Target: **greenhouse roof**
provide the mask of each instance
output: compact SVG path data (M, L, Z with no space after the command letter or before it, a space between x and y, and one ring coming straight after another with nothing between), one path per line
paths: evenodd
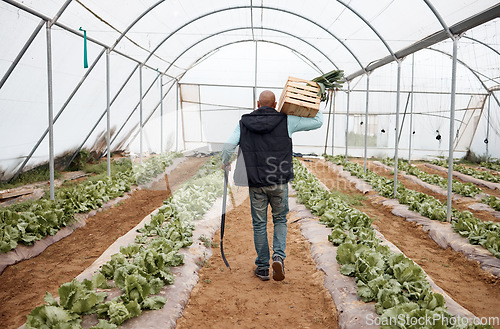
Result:
M117 1L75 0L25 1L1 0L0 7L2 47L0 51L0 107L2 139L0 146L0 168L7 177L25 167L46 161L47 127L47 39L50 34L52 63L54 118L56 123L56 156L85 147L93 148L103 136L106 110L105 58L111 61L110 93L112 112L129 105L134 111L113 115L111 127L114 140L118 138L112 149L123 148L153 114L158 115L158 97L148 101L145 95L162 83L162 98L167 102L178 84L185 85L180 101L204 103L199 99L207 97L200 88L198 97L189 94L189 84L212 86L254 87L253 99L257 88L281 88L288 76L313 77L335 69L343 70L354 91L366 74L386 66L390 72L395 70L390 64L404 61L409 66L408 56L420 52L417 67L427 68L425 75L434 80L433 85L423 79L415 82L415 90L450 93L451 60L453 39L458 41L459 80L457 93L492 95L498 105L498 97L493 92L500 83L499 23L500 5L497 0L455 1L448 0L376 1L359 0L313 1L221 1L139 0ZM388 81L372 81L372 89L395 91L395 77ZM230 100L205 103L249 110L253 104L234 104ZM135 120L136 108L148 107L147 114ZM192 140L209 142L202 134ZM178 108L175 100L166 109ZM84 56L89 68L82 67ZM140 85L135 77L140 75Z
M230 7L226 1L91 1L20 1L5 0L2 6L4 30L15 27L16 33L10 35L15 41L10 48L9 55L17 55L26 39L21 36L29 36L41 21L51 21L56 29L63 29L83 36L80 28L85 29L90 40L136 61L176 77L192 65L193 58L200 58L212 51L234 41L248 40L271 41L298 50L302 49L311 61L324 70L331 67L329 57L342 67L348 77L354 77L358 71L370 70L397 58L402 58L416 51L431 46L448 38L452 35L458 35L498 17L500 10L500 4L493 0L469 1L407 1L403 2L387 1L315 1L314 5L301 1L231 1ZM5 56L4 61L15 59ZM16 12L15 17L8 13ZM18 27L22 20L23 28Z

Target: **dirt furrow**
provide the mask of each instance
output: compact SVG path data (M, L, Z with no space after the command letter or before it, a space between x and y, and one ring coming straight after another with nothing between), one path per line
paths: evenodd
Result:
M431 168L425 165L425 163L418 163L420 164L415 164L418 168L430 174L436 174L442 177L447 178L447 172L445 172ZM489 195L493 195L497 197L500 197L500 190L492 189L487 188L482 186L478 186L484 193ZM454 179L464 183L467 183L459 178L454 176L453 180Z
M26 321L26 315L30 313L33 308L42 304L46 290L55 296L60 285L73 279L96 260L117 238L125 234L139 223L143 218L162 205L164 201L168 196L167 184L154 184L150 190L145 189L135 191L129 198L109 209L99 213L88 220L86 226L78 229L69 236L48 247L43 253L36 257L8 267L0 276L0 317L1 329L16 329ZM208 158L188 158L168 176L169 187L173 191L183 182L190 178Z
M483 221L487 221L500 222L500 218L495 217L493 214L487 211L475 210L469 208L468 206L479 201L470 201L466 199L459 200L452 200L452 206L457 209L461 211L469 211L473 213L477 218ZM438 200L442 203L446 205L447 201L447 196L430 190L406 178L398 173L398 181L402 183L406 188L427 194L432 196ZM393 178L393 172L380 166L376 165L369 161L367 165L368 169L372 171L381 176L388 178Z
M450 249L442 250L417 224L408 222L403 218L393 215L390 208L382 206L376 203L377 198L370 197L363 201L361 206L354 206L366 213L374 220L374 224L387 239L393 243L412 259L421 266L436 283L440 287L456 301L479 317L498 317L500 308L500 280L480 268L478 264L465 258L462 254L455 252ZM324 160L315 159L304 163L328 188L337 190L344 194L355 196L359 194L353 185L330 169Z
M232 270L229 270L224 265L217 246L213 246L213 255L199 271L199 282L193 290L182 316L177 323L178 329L195 328L215 328L220 329L249 328L338 328L336 309L329 292L324 287L324 273L317 270L311 255L309 242L301 235L299 223L289 223L287 239L287 257L285 261L286 277L284 281L262 281L253 275L255 256L249 200L247 197L243 203L226 214L226 227L224 239L224 249ZM268 239L272 242L272 221L270 211L268 217ZM214 241L217 245L220 240L220 232L216 232Z

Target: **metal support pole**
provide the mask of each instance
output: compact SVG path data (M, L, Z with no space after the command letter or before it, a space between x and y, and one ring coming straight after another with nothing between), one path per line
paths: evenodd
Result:
M161 119L160 130L160 153L162 153L164 152L163 145L163 132L164 130L163 123L164 118L163 117L163 75L161 75L160 78L160 115Z
M54 25L65 10L72 1L73 0L66 0L66 1L53 18L50 20L47 18L43 18L34 30L29 38L20 51L19 51L17 56L12 63L4 75L0 83L0 90L4 84L7 80L13 71L32 43L35 38L38 34L42 28L46 21L50 23L50 26ZM9 2L12 6L14 4Z
M180 150L179 149L178 142L178 138L179 130L178 132L179 122L179 114L178 116L179 108L179 88L178 79L176 82L176 130L175 128L176 136L176 151Z
M55 199L54 186L54 145L53 122L53 106L52 65L51 38L51 26L49 21L46 25L47 49L47 71L48 93L48 114L49 136L49 164L50 186L50 199L53 200Z
M30 46L35 38L38 34L44 25L46 24L44 20L42 20L35 29L18 54L0 81L0 89L1 89L7 80Z
M345 160L347 163L348 159L348 135L349 121L350 101L350 81L349 81L347 86L347 100L346 119L345 138Z
M107 130L106 136L107 148L107 175L111 177L111 153L110 142L111 138L110 127L110 75L110 52L109 48L106 52L106 96Z
M79 82L75 87L61 108L53 118L53 124L55 124L60 116L64 111L67 107L70 102L78 91L80 87L84 82L94 68L105 51L104 48L92 64L87 70L84 75ZM21 172L22 170L31 158L49 132L49 129L47 128L37 142L28 155L24 160L22 164L15 174L10 180L11 181L15 179Z
M450 117L449 140L448 170L448 180L447 203L447 221L450 222L452 214L452 196L453 162L454 131L455 109L456 76L457 56L458 38L459 37L455 36L453 38L453 48L452 71L451 101L450 110Z
M399 137L399 123L400 101L400 95L401 73L401 58L397 62L398 67L397 68L397 88L396 111L396 120L395 139L394 172L394 191L393 189L394 198L397 198L397 186L398 180L397 176L398 172L398 159Z
M364 173L366 173L367 169L367 143L368 123L368 119L369 99L369 78L371 73L367 71L366 75L367 75L366 96L366 102L365 119L365 123L364 121L365 126L364 147Z
M412 139L413 135L413 120L414 100L414 92L413 94L414 88L414 54L412 54L412 70L411 85L410 106L410 112L409 133L409 145L408 162L410 165L411 161Z
M141 64L139 68L139 91L140 95L139 100L140 120L139 124L140 132L140 163L142 166L143 150L143 140L142 121L143 108L142 95L142 71L143 65Z
M323 153L326 155L328 140L330 128L330 121L332 110L332 102L330 102L327 125L326 132L325 142L324 151Z
M255 42L255 54L254 79L254 89L253 87L254 93L254 97L253 104L254 104L253 108L256 109L257 107L257 79L258 61L257 63L258 57L258 44L259 43Z
M179 100L181 115L181 126L182 130L183 148L185 151L186 147L186 143L185 130L185 126L184 113L182 104L183 100L182 96L182 92L179 86Z
M332 115L332 133L331 140L332 146L331 144L332 152L332 156L334 156L334 141L335 123L335 112L336 98L337 94L336 91L330 90L330 96L332 100L332 108L333 106Z
M486 139L486 162L489 162L489 146L488 148L489 142L489 138L490 120L490 104L491 96L488 96L488 101L487 116L487 120Z
M198 98L200 102L199 105L199 111L200 129L200 141L203 142L203 138L202 121L201 102L201 89L199 85L198 88Z
M66 169L69 166L76 156L78 154L85 144L97 127L106 114L107 113L107 109L105 109L102 113L99 118L94 125L83 141L73 154L73 155L66 165ZM111 106L120 94L133 75L135 71L139 66L140 65L136 65L134 69L127 78L113 98L110 103Z
M143 119L143 127L147 127L146 126L149 121L153 116L156 111L160 106L161 101L160 101L154 106L153 111L152 110L144 121ZM139 134L139 132L136 132L133 137L128 139L128 143L126 147L124 148L128 148L128 145L131 145L133 141L134 141ZM174 84L172 84L168 89L163 98L165 98L173 87L174 87Z
M135 112L140 106L140 102L139 100L133 109L120 128L115 134L111 140L111 145L113 145L113 144L120 134L125 126L129 121ZM145 93L143 93L143 99L149 93L154 86L155 83L158 79L158 75L152 82L147 89ZM100 154L99 159L106 154L106 149ZM144 126L144 123L141 125ZM139 131L138 135L141 132Z

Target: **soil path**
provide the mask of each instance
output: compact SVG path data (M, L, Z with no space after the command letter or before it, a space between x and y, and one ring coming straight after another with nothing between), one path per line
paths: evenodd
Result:
M336 309L329 292L324 287L324 274L316 269L314 261L311 256L309 242L300 234L300 223L288 223L287 248L287 257L285 261L286 278L282 281L262 281L253 274L255 256L249 201L248 197L243 203L226 214L226 227L224 239L224 250L232 270L227 269L222 260L218 246L220 239L220 232L215 233L213 255L199 271L200 278L192 293L181 318L177 322L177 329L198 328L215 328L219 329L250 328L338 328ZM268 238L272 241L272 226L268 224ZM270 212L267 221L272 222Z
M422 170L428 173L432 174L436 174L442 177L447 178L447 172L445 172L431 168L425 165L425 163L420 163L422 164L416 164L417 167ZM500 191L495 189L490 189L482 186L478 186L484 193L498 197L500 197ZM463 182L465 182L458 177L454 176L453 179ZM478 168L473 168L476 169Z
M129 231L139 223L143 218L162 205L164 200L170 195L166 183L153 185L150 190L136 190L129 198L109 209L89 218L85 226L76 230L69 236L48 247L43 253L36 257L6 268L0 277L0 329L15 329L22 325L33 308L42 304L46 290L55 296L60 285L73 279L96 260L116 239ZM175 169L167 178L171 190L175 190L180 184L190 178L208 158L188 158Z
M371 197L364 201L362 206L354 206L366 213L374 220L374 224L385 237L399 248L410 258L421 266L424 270L447 294L461 305L479 317L500 317L500 280L480 268L478 264L465 258L462 254L455 252L450 249L443 250L418 226L392 214L391 209L375 203L378 197ZM309 162L302 162L329 188L338 190L343 194L356 196L360 194L353 185L330 169L324 160L313 160Z
M461 211L469 211L473 213L477 218L483 221L487 221L500 222L500 218L495 217L493 214L487 211L475 210L468 208L469 205L480 202L481 201L470 201L464 198L460 200L452 200L452 206L457 209ZM447 196L430 190L404 177L398 173L398 181L402 183L406 188L427 194L432 196L438 200L442 203L446 205L447 200ZM377 174L386 178L393 178L393 173L392 171L382 167L374 164L369 160L366 167ZM360 160L353 160L353 162L357 162ZM493 191L488 189L482 189L484 190ZM431 173L436 173L434 172L428 172Z

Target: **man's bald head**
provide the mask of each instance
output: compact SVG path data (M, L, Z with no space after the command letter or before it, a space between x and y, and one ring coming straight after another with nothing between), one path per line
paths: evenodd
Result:
M272 91L268 90L266 90L262 92L259 97L258 104L259 107L266 106L274 108L276 107L275 95Z

